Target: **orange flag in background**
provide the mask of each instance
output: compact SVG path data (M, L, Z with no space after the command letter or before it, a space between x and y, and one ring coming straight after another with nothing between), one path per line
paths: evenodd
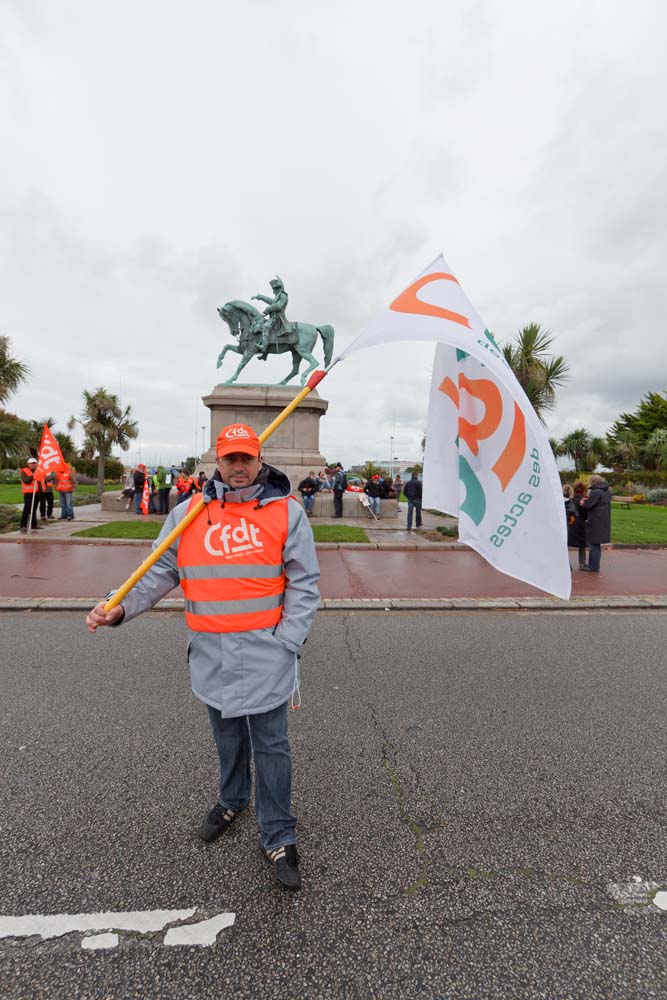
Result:
M149 512L150 497L149 476L148 472L146 469L144 485L142 493L142 499L140 503L140 509L146 516Z
M45 423L43 430L38 456L38 467L45 475L51 472L57 472L67 468L67 464L64 459L63 455L57 440Z

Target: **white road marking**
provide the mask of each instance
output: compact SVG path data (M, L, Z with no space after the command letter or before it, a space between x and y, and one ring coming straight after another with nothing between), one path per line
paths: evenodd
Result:
M182 910L159 910L116 912L100 912L94 913L10 916L0 915L0 939L4 937L26 937L40 935L44 940L77 931L112 930L134 930L144 933L162 930L167 924L187 919L195 914L196 907Z
M82 949L91 950L106 949L116 947L119 941L118 935L114 933L101 933L103 934L92 935L84 937L81 943Z
M182 945L190 945L209 946L214 944L219 931L234 924L236 915L232 913L222 913L202 922L169 928L164 936L164 944L169 946Z
M653 903L662 910L667 910L667 891L660 890L660 884L653 881L643 881L639 876L633 876L632 881L625 883L609 883L606 890L618 904L625 905L647 905Z

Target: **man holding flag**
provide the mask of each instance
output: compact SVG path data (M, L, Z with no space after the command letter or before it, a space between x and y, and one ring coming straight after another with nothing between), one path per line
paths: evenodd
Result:
M32 456L27 460L26 466L20 470L20 479L24 505L20 525L20 533L27 533L29 521L31 530L40 530L37 520L38 497L42 490L43 476L38 470L38 463L36 457Z

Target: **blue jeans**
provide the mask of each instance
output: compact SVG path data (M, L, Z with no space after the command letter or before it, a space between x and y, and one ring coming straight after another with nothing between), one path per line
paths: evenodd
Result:
M600 572L601 554L601 548L600 544L590 543L589 548L589 560L588 565L590 570L596 572Z
M308 513L312 512L313 507L315 498L315 494L304 494L303 497L304 508Z
M73 509L73 505L72 500L73 494L70 490L69 492L60 492L61 519L74 518Z
M368 498L369 500L370 510L374 512L377 517L380 513L380 497L369 496Z
M253 754L255 765L255 809L263 849L270 850L296 842L296 818L291 812L291 751L287 733L287 702L270 712L224 719L217 710L208 705L209 717L220 761L219 803L225 808L237 811L245 808L250 800L251 788L250 758Z
M416 501L408 499L407 525L408 529L412 529L413 510L416 515L416 527L419 528L422 524L422 506L421 501Z

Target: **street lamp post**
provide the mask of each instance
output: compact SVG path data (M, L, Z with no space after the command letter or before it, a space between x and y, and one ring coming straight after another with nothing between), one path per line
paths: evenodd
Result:
M390 461L389 474L391 479L393 480L393 450L394 450L393 446L394 436L390 436Z
M205 426L206 425L202 426L202 458L205 450Z

